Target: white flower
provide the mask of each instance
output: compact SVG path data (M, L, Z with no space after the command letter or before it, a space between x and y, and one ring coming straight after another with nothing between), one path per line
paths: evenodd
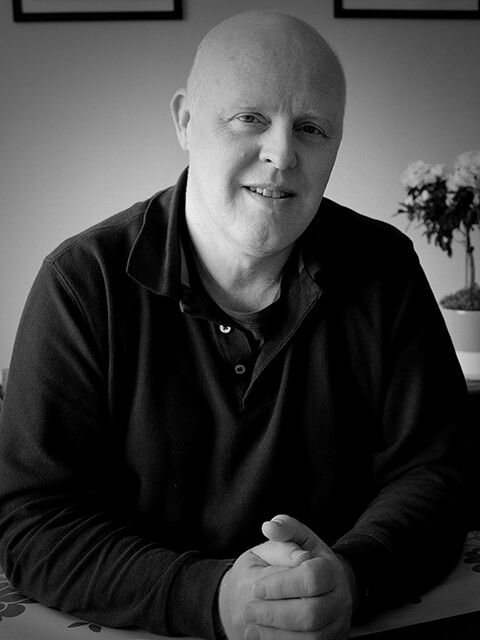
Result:
M447 180L447 189L454 192L463 187L467 187L475 189L480 189L480 151L468 151L457 156L454 163L454 170Z
M418 186L423 183L423 177L428 171L430 165L428 165L421 160L417 161L409 164L405 171L403 173L401 177L401 181L403 185L407 188L414 188Z
M403 173L401 177L402 184L408 189L418 188L422 186L435 183L437 180L445 177L444 166L440 164L432 165L419 160L409 164L407 168Z
M463 169L475 175L476 176L480 176L480 151L469 151L458 155L454 163L454 170Z
M463 187L470 187L475 188L477 181L475 175L471 172L465 167L460 166L455 169L453 173L448 176L446 185L448 191L456 192Z
M430 171L431 177L434 178L430 181L434 182L438 179L444 179L445 177L445 165L443 164L437 164L433 166L432 166Z

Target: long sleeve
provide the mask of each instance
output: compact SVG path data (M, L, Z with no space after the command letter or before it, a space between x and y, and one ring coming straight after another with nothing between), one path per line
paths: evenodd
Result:
M465 536L470 472L472 468L465 412L467 404L466 385L437 304L413 251L408 259L402 263L400 281L391 280L392 291L385 295L384 305L388 306L388 299L395 297L398 301L383 313L392 318L385 340L383 365L377 369L377 388L382 389L377 431L374 435L375 450L372 462L373 498L350 531L344 534L334 545L335 550L349 559L357 573L361 587L368 590L372 604L384 601L400 601L417 596L432 585L457 561Z
M92 324L92 318L106 315L99 295L95 308L85 309L69 284L48 260L42 268L30 294L18 332L1 423L0 454L0 563L13 584L31 597L85 619L111 626L139 626L160 634L175 633L213 638L211 610L217 584L227 565L226 561L205 558L195 551L177 552L163 548L162 544L142 529L140 518L131 513L129 495L135 490L123 480L129 471L119 464L119 450L123 445L112 421L104 359L107 349L101 330Z

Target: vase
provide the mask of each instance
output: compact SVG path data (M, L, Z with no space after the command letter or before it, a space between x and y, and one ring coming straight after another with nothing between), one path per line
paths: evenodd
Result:
M480 311L469 311L449 309L441 307L442 313L451 337L464 374L467 379L480 380Z

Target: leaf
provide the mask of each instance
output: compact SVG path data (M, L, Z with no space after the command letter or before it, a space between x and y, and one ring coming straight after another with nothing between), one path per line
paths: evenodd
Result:
M25 608L23 605L15 604L9 604L6 609L1 612L1 616L4 617L15 617L25 612Z
M15 593L7 594L5 595L0 598L1 601L5 603L17 603L22 602L28 599L23 595L17 592L13 592Z
M102 631L102 626L96 624L85 622L78 621L73 623L67 626L69 627L66 628L75 628L83 626L88 626L89 630L95 633L98 633Z

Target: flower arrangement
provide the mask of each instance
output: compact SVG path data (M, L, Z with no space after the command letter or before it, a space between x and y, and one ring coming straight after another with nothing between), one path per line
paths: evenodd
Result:
M475 229L480 230L480 151L471 151L460 154L455 160L452 172L446 172L444 165L434 165L419 161L411 163L403 173L401 179L407 194L396 214L406 214L410 222L416 221L425 227L424 233L429 243L433 238L435 243L451 257L453 240L457 240L465 247L465 287L441 299L440 303L444 308L468 310L480 310L480 287L475 280L474 246L472 242L472 235Z

